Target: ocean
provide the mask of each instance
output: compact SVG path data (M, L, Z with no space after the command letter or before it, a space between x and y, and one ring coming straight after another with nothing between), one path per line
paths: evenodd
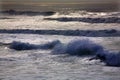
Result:
M77 9L81 6L74 5L71 4L69 5L48 6L30 6L26 5L21 7L21 5L16 7L13 5L2 5L2 9L3 9L0 13L0 80L120 80L120 67L116 66L116 64L119 65L120 61L119 55L117 57L116 52L118 55L120 52L120 16L120 12L115 10L119 7L112 10L111 9L114 5L110 6L109 9L111 11L101 11L101 10L106 7L102 5L102 9L89 11ZM91 60L95 55L82 55L84 56L78 55L74 55L74 51L77 54L82 54L86 53L97 52L98 54L109 53L107 57L105 62L99 59L95 59ZM56 40L59 44L53 44ZM92 10L93 9L98 7L93 6ZM113 64L111 67L108 63ZM91 8L90 6L86 9ZM51 42L53 42L51 47ZM72 52L71 56L69 54Z

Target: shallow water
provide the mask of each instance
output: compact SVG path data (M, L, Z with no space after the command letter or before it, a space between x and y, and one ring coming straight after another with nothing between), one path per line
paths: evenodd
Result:
M120 68L118 67L111 67L107 66L103 63L98 60L95 60L89 61L90 56L82 57L73 56L63 55L53 55L51 52L51 50L31 50L21 51L17 51L7 48L9 46L3 45L1 45L0 48L0 79L3 80L46 80L78 80L82 79L87 80L119 80L120 78L120 74L119 76L120 70ZM13 41L13 40L17 41L28 42L34 44L38 44L44 43L58 39L59 40L64 43L68 43L70 41L76 39L89 39L96 43L100 44L101 45L108 50L115 51L119 51L120 49L118 42L119 44L120 37L92 37L68 36L49 35L45 35L27 34L0 34L0 42L5 43L9 43Z

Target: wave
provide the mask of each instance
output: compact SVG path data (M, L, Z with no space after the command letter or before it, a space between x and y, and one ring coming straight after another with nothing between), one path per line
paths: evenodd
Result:
M100 52L103 51L103 47L98 44L95 43L89 40L85 39L86 40L82 39L84 40L75 40L71 41L67 44L61 44L54 47L52 52L55 53L59 54L58 53L62 54L60 53L64 54L67 53L65 54L74 55L80 56L85 55L93 55L100 51Z
M104 62L109 66L116 66L120 67L120 52L115 52L117 53L114 52L110 52L112 53L106 54L105 58L106 56L106 60Z
M75 17L61 17L59 18L44 18L44 20L54 20L62 22L69 22L76 21L81 22L94 23L120 23L120 18L118 17L113 17L101 18L97 18L83 17L79 17L81 18Z
M27 43L17 41L13 41L12 44L11 42L9 48L14 49L19 51L22 50L27 50L40 49L50 49L54 47L55 45L60 43L60 41L58 40L57 40L43 44L38 45Z
M8 29L0 29L0 33L6 33L13 34L17 33L22 34L35 34L50 35L58 35L73 36L80 36L95 37L119 37L120 35L120 31L118 30L113 29L107 30L37 30L23 29L10 29L12 30Z
M108 16L107 17L109 16L114 17L118 17L120 14L120 12L118 11L114 12L116 11L110 12L106 12L102 11L98 12L94 12L83 10L70 10L72 9L68 10L57 10L59 11L54 10L42 11L31 11L33 10L29 11L25 10L23 11L19 10L19 11L12 9L8 9L10 10L1 10L0 13L4 14L13 15L23 15L34 16L39 15L37 16L41 15L46 16L61 17L65 16L66 18L66 16L71 17L101 17L99 18L104 17Z
M120 52L112 52L108 51L105 51L97 53L95 58L98 59L99 59L105 63L106 63L107 66L115 66L120 67Z
M49 16L53 15L57 12L52 11L40 12L28 11L20 11L12 10L9 10L5 11L1 11L0 13L4 14L15 15L23 15L34 16L38 15Z
M91 41L87 39L83 40L85 39L82 40L74 40L69 42L69 43L65 44L61 43L59 40L57 40L43 44L36 45L34 44L20 42L14 41L11 43L9 48L14 49L19 51L24 50L40 49L52 49L51 53L54 54L67 54L71 56L85 56L90 55L95 57L93 57L89 60L98 59L100 59L102 61L108 66L115 66L119 67L120 65L120 52L116 53L118 52L111 52L104 49L104 47Z
M54 41L43 44L32 44L23 42L15 41L13 41L12 44L11 42L9 47L10 49L21 50L25 50L40 49L52 49L52 53L58 53L62 54L60 53L66 54L66 53L70 55L85 55L94 54L100 51L103 51L103 47L91 41L86 39L87 40L82 39L84 40L75 40L68 42L70 43L64 44L58 40L54 40Z
M94 55L98 53L98 52L102 52L104 51L103 47L98 44L95 43L89 40L85 39L86 40L82 39L84 40L75 40L68 42L70 43L64 44L58 40L54 40L54 41L43 44L34 44L26 43L17 41L13 41L12 44L11 42L9 48L12 49L18 50L18 51L22 50L26 50L39 49L52 49L52 53L55 54L66 54L79 56L84 55Z

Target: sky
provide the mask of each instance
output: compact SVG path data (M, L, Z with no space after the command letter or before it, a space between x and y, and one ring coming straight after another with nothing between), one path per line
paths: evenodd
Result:
M42 10L40 9L44 8L44 10L48 8L48 9L52 9L54 5L55 6L60 8L63 7L67 7L68 9L68 7L72 8L70 7L74 8L72 7L76 8L80 8L89 7L87 8L91 7L95 7L97 8L98 6L105 7L109 7L111 5L112 7L116 7L118 4L118 3L120 0L0 0L0 6L1 10L11 9L22 10L22 9L25 10Z

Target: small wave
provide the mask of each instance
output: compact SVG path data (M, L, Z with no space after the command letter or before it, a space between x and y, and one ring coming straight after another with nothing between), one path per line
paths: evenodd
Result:
M76 21L81 22L94 23L120 23L120 18L118 17L113 17L101 18L97 18L83 17L79 17L81 18L75 17L61 17L59 18L44 18L44 20L54 20L62 22L69 22Z
M37 30L23 29L10 29L12 30L6 29L0 29L0 33L8 33L13 34L17 33L22 34L35 34L50 35L58 35L73 36L80 36L95 37L119 37L120 35L120 31L118 30L112 29L108 30L104 29L106 30Z
M20 11L12 10L9 10L5 11L1 11L0 13L4 14L15 15L23 15L34 16L38 15L49 16L53 15L57 12L52 11L40 12L28 11Z
M105 52L100 52L96 54L96 57L102 61L106 63L106 65L111 66L115 66L120 67L120 52L116 52L104 51Z
M14 49L19 51L22 50L27 50L40 49L50 49L54 47L55 45L60 43L60 41L58 40L54 40L56 41L49 42L45 44L40 44L38 45L27 43L17 41L13 41L10 45L9 48Z

